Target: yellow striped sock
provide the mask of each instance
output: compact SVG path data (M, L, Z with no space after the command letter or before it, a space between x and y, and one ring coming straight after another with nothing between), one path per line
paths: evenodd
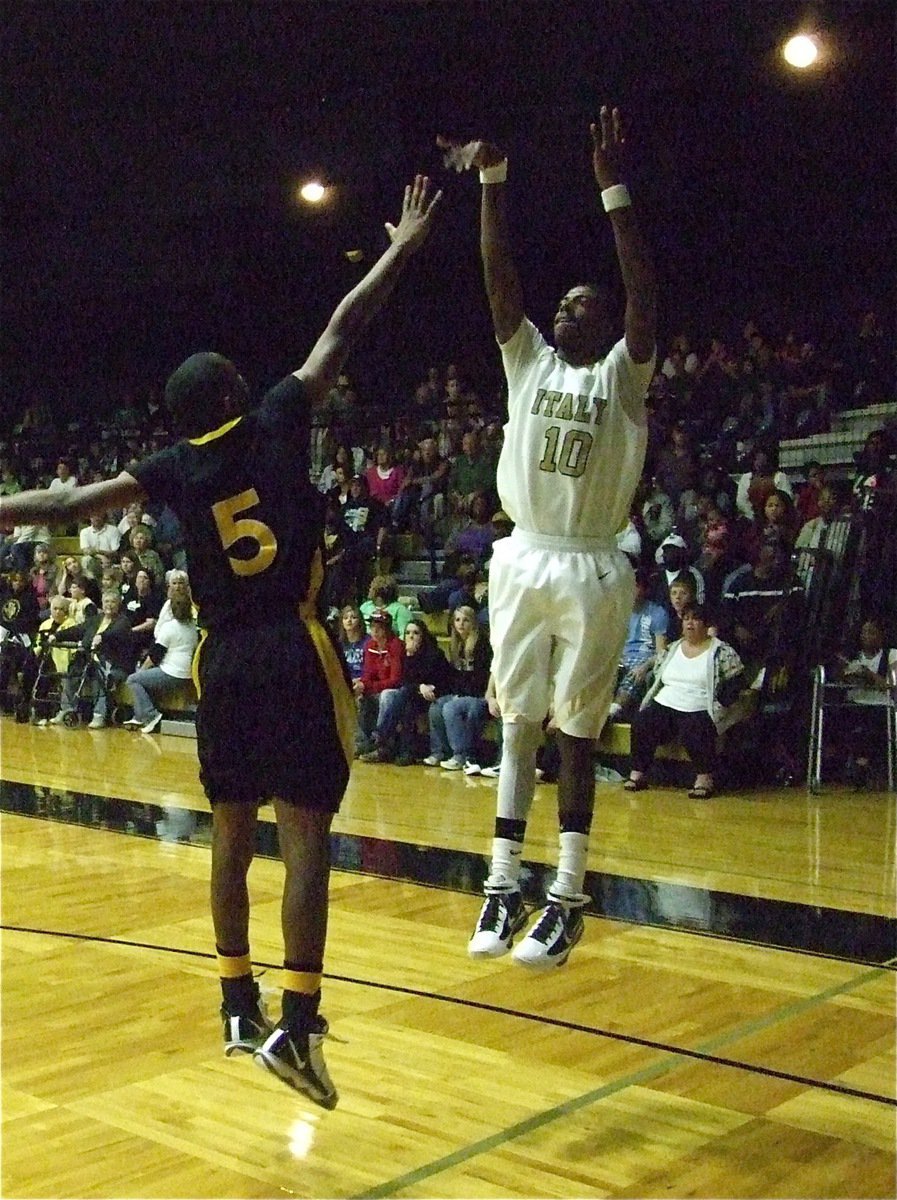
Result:
M251 954L247 954L235 957L231 957L218 954L217 956L219 975L221 979L233 979L252 974L252 965Z
M284 968L282 980L283 990L311 996L320 989L322 978L322 973L302 972Z

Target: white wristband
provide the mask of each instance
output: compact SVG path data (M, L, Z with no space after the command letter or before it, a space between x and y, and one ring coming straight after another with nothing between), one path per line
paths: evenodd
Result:
M504 159L500 162L491 166L481 168L479 174L481 184L487 184L504 183L507 179L508 160Z
M631 206L631 200L630 195L625 184L617 184L602 190L601 195L603 206L606 212L610 212L616 209Z

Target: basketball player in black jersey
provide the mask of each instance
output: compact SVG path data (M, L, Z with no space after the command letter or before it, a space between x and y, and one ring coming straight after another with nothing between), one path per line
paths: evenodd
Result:
M0 524L13 526L33 520L66 522L148 498L169 503L182 522L191 583L203 632L193 667L198 689L197 730L200 777L212 808L211 903L222 988L225 1053L251 1052L256 1062L328 1109L338 1102L321 1050L328 1024L318 1013L327 925L330 827L348 781L356 717L353 699L332 643L316 616L316 599L322 576L323 498L309 481L310 413L334 385L352 344L386 299L405 265L427 236L441 193L429 198L427 178L418 176L406 190L398 226L386 225L391 244L361 282L341 301L303 366L272 389L255 409L250 406L246 385L232 362L214 353L193 354L168 379L165 396L183 439L113 479L63 492L27 492L0 499ZM253 856L259 803L273 803L286 874L282 910L284 953L283 1016L274 1028L263 1011L251 969L247 873Z

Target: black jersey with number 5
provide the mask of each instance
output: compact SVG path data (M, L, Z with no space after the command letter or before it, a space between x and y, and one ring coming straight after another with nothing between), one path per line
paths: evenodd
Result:
M324 499L309 481L310 412L301 381L290 375L269 391L258 408L201 437L182 441L146 459L130 471L153 501L167 501L182 523L192 593L199 608L199 622L208 629L273 622L296 613L300 604L308 599L316 577L322 543Z

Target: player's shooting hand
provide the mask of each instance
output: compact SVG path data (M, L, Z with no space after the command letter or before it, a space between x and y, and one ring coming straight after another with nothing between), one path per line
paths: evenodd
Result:
M443 152L443 161L445 166L458 172L474 168L481 169L501 163L506 157L503 151L491 143L481 140L475 140L465 143L457 142L442 136L437 136L436 143Z
M593 147L593 170L598 187L603 190L621 182L623 178L623 164L626 142L621 115L618 109L603 105L600 110L599 121L590 125Z
M385 227L391 241L415 249L423 242L429 232L434 212L442 196L442 191L437 191L433 198L428 197L429 177L417 175L412 185L406 185L401 215L397 226L387 222Z

